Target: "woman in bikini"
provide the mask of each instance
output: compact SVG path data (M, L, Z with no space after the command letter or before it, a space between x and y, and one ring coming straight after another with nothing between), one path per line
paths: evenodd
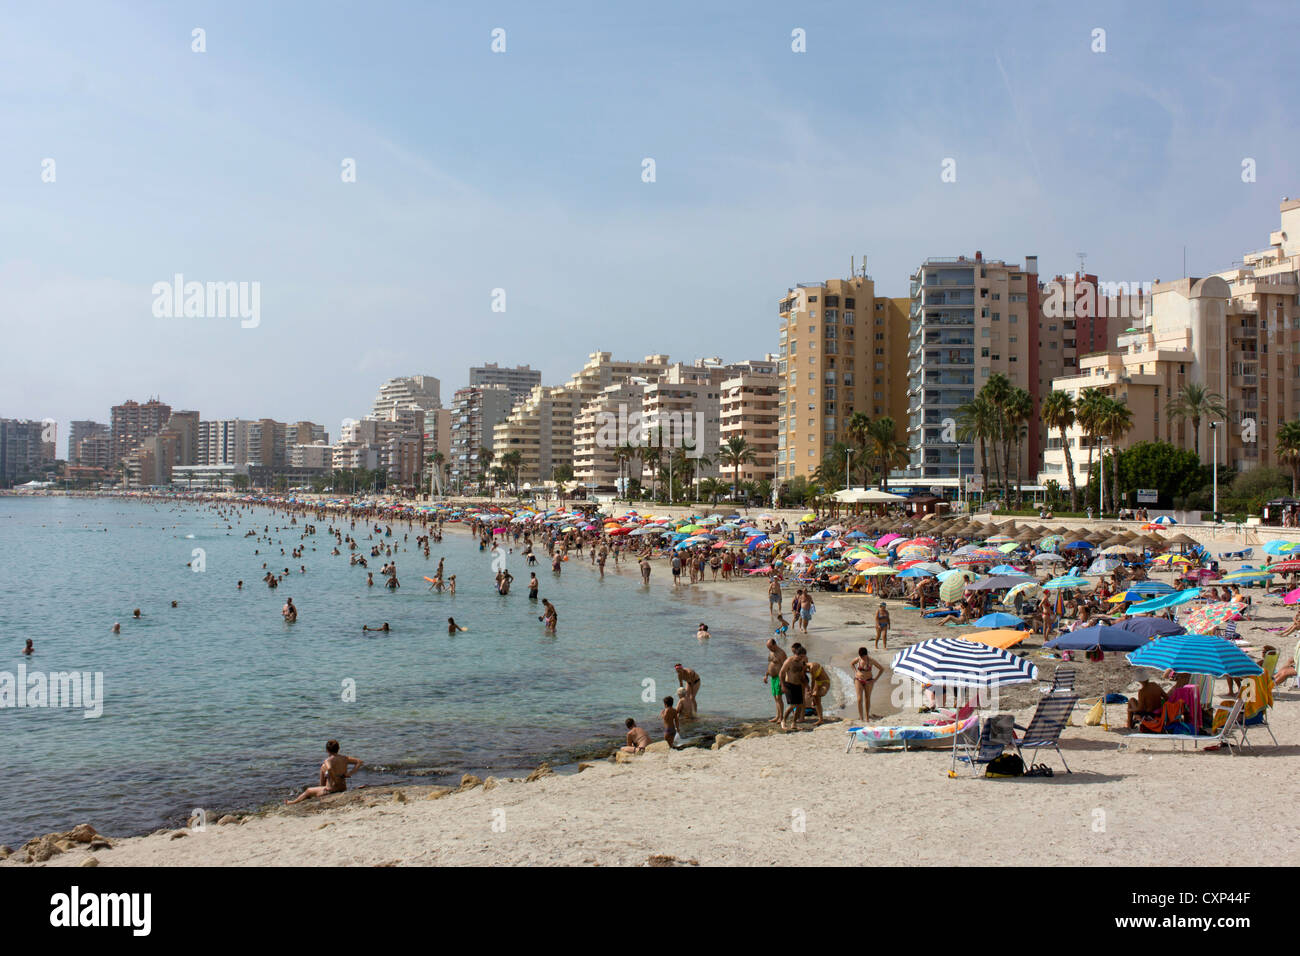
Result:
M859 647L858 656L853 662L854 682L857 695L857 702L860 719L864 721L875 716L870 713L871 694L876 680L885 670L880 664L870 657L867 647Z

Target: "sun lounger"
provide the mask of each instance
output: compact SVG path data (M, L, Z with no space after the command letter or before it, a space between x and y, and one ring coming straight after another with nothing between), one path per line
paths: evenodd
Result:
M1023 736L1012 741L1023 760L1023 749L1037 750L1046 747L1053 748L1061 759L1067 773L1072 773L1059 748L1059 738L1078 699L1076 694L1063 692L1050 694L1042 698L1027 728L1015 727L1024 731Z
M1218 558L1221 560L1244 560L1252 558L1253 548L1247 548L1237 551L1221 553Z
M1244 744L1244 731L1242 724L1243 696L1239 695L1233 702L1224 722L1217 733L1207 734L1138 733L1125 735L1118 745L1120 750L1127 750L1133 740L1170 741L1179 745L1179 749L1184 750L1189 741L1196 750L1200 744L1215 745L1226 745L1231 753L1235 754L1234 741L1239 745Z
M1069 693L1074 691L1077 670L1073 665L1064 664L1058 666L1054 674L1051 686L1043 689L1043 694L1059 693Z
M952 747L954 734L958 734L963 738L974 738L978 731L978 716L972 715L959 725L951 722L939 725L923 726L857 726L848 728L848 744L845 752L850 752L856 743L866 744L869 749L877 749L901 746L904 751L911 749L939 749Z

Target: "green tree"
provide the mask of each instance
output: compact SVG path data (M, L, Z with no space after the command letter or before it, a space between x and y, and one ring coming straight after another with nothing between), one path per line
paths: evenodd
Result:
M1089 445L1088 467L1089 489L1092 485L1092 469L1097 442L1103 433L1103 423L1108 397L1097 388L1085 388L1080 394L1076 412L1077 420ZM1098 486L1098 507L1100 502L1100 486Z
M1103 435L1110 441L1112 449L1117 449L1133 426L1132 412L1125 402L1115 399L1108 399L1103 408L1100 424ZM1119 468L1112 468L1112 500L1117 509L1120 501Z
M1107 468L1118 473L1121 489L1151 488L1159 491L1157 506L1164 508L1176 507L1175 501L1186 501L1196 495L1211 479L1213 470L1201 463L1195 453L1166 442L1139 442L1110 457ZM1090 467L1089 482L1086 494L1090 498L1098 493L1100 472Z
M522 453L517 450L511 450L501 456L500 461L513 483L516 496L520 490L520 478L522 466Z
M721 447L719 453L719 460L722 465L733 470L732 495L733 500L737 499L740 480L741 470L745 464L754 463L756 456L754 450L743 436L731 436Z
M1208 391L1203 385L1196 383L1189 383L1180 388L1168 406L1167 413L1176 420L1192 422L1195 452L1199 459L1200 453L1199 437L1202 420L1226 415L1226 408L1222 395Z
M986 396L977 394L975 398L957 409L957 437L959 441L977 443L980 451L983 485L986 490L991 487L989 478L988 444L994 440L997 433L996 413Z
M1291 469L1291 494L1295 496L1300 478L1300 421L1284 422L1279 428L1277 438L1277 448L1278 458L1288 464Z
M1032 397L1028 391L1016 386L1007 396L1003 404L1003 417L1005 437L1004 455L1006 463L1004 475L1010 471L1012 448L1015 448L1016 480L1016 498L1018 506L1023 503L1022 461L1020 451L1024 444L1024 439L1027 435L1028 424L1033 418L1034 411ZM1011 501L1009 485L1004 492L1004 500Z
M888 475L892 469L905 467L909 461L909 448L905 440L900 440L897 435L897 427L893 417L885 416L869 424L866 434L867 446L864 455L876 466L879 475L880 489L888 490Z
M1065 466L1070 492L1070 511L1078 512L1078 495L1067 431L1075 422L1076 409L1074 398L1068 391L1053 391L1042 401L1041 414L1046 425L1059 431L1064 454Z

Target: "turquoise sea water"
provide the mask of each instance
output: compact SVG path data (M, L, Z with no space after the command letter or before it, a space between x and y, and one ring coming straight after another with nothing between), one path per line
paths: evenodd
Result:
M104 682L103 715L91 720L75 709L0 708L6 763L0 797L0 843L16 844L38 834L88 821L110 836L133 835L182 821L194 807L214 813L250 808L313 785L328 737L368 763L352 783L438 782L468 772L508 775L620 742L630 715L659 739L658 699L677 690L672 665L679 660L700 672L703 718L765 716L762 643L768 631L736 614L739 603L724 583L674 592L666 566L656 561L649 589L642 588L635 564L609 565L603 582L586 558L573 557L556 579L543 550L535 573L561 615L558 635L545 635L526 587L529 570L518 552L507 559L516 584L507 597L496 594L490 558L459 525L449 525L427 562L415 548L416 531L395 523L392 538L374 537L364 521L352 530L378 583L366 587L366 571L335 555L326 520L304 541L286 516L262 508L238 512L227 521L205 506L78 498L0 498L0 672L101 671ZM384 557L368 558L372 542L393 544L401 588L392 593L381 586ZM457 595L431 593L423 579L443 555L458 584ZM264 563L293 573L274 591L261 582ZM279 609L290 595L301 610L298 624L284 624ZM703 644L694 637L697 623L707 621L716 636ZM469 631L449 638L445 621L450 614ZM391 624L389 635L363 634L361 625ZM273 545L244 535L267 525ZM30 636L37 652L26 659L19 651ZM355 702L344 702L346 681L355 682ZM186 567L202 548L203 572ZM643 702L647 679L655 681L653 700ZM299 543L307 548L300 560L288 555Z

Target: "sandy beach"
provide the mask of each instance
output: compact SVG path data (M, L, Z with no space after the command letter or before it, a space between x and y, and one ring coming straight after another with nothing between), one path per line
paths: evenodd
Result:
M1081 726L1085 709L1078 707L1061 740L1069 774L1054 753L1034 758L1055 768L1053 778L986 779L963 767L951 779L949 751L844 751L850 709L828 711L831 722L819 728L772 734L769 726L715 749L693 748L589 762L576 773L538 773L534 779L468 780L458 790L424 787L362 788L295 807L209 820L205 829L163 831L92 850L70 843L39 865L669 865L676 861L701 865L850 864L992 865L1027 858L1036 864L1120 865L1295 864L1300 826L1292 812L1300 692L1283 688L1270 715L1277 748L1261 728L1250 732L1252 748L1241 753L1174 751L1171 742L1152 739L1123 751L1123 705L1110 707L1110 728ZM807 641L812 658L843 669L873 632L866 624L877 600L857 595L817 594L818 609ZM715 629L741 627L753 632L756 651L767 636L765 581L751 580L693 586L734 597ZM1123 690L1141 673L1116 657L1102 665L1079 664L1079 693ZM895 625L889 650L875 654L884 664L902 644L955 633L891 602ZM1240 626L1252 656L1292 614L1271 598L1256 619ZM1039 690L1029 684L1003 695L1000 707L1027 724ZM1260 540L1221 530L1181 528L1219 552ZM1048 679L1055 662L1039 656L1040 638L1021 646ZM754 716L765 719L769 704L756 680ZM879 682L877 708L888 708L889 680ZM0 865L22 865L21 849ZM914 708L895 719L916 723Z

